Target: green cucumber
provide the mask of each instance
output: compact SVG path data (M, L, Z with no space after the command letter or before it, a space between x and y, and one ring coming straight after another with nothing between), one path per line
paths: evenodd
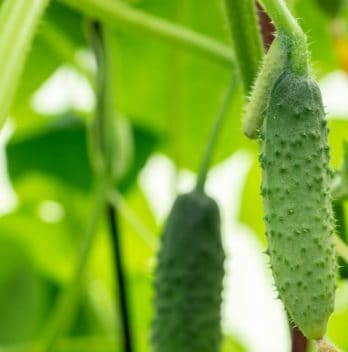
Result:
M328 319L334 308L335 276L336 266L332 236L334 229L334 224L330 192L329 148L327 142L327 128L320 90L314 80L308 75L297 75L289 66L277 79L272 89L267 110L260 137L262 148L260 159L263 175L261 192L264 200L266 229L269 245L270 262L277 289L286 309L293 320L307 338L316 339L321 338L325 333Z
M218 207L214 200L203 193L196 191L179 196L175 202L167 221L162 238L162 243L158 257L158 264L155 276L155 296L154 300L155 314L152 330L152 343L154 352L218 352L221 344L221 296L224 271L223 268L224 254L222 246L220 228L220 219Z

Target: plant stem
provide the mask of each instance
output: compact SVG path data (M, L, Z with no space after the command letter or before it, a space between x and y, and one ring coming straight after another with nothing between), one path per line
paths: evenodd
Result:
M19 81L27 56L30 46L40 20L47 5L49 0L6 0L3 4L0 11L0 96L0 128L2 127L7 117L18 86Z
M116 268L116 281L118 282L119 296L119 300L121 312L123 334L124 350L126 352L131 352L134 350L132 342L132 335L130 325L130 313L128 308L126 283L122 253L119 236L119 231L117 222L116 209L112 203L108 203L107 208L108 219L110 231L112 239L113 249Z
M118 136L114 132L115 107L114 106L114 80L112 49L112 41L111 33L97 21L90 24L91 32L91 42L97 61L97 79L96 90L97 104L95 122L95 128L96 148L98 148L102 162L101 170L105 172L108 182L108 187L107 191L111 190L117 181L117 176L114 171L114 161L118 161L118 151L116 145ZM127 292L125 275L119 236L119 230L117 222L116 209L113 203L106 200L106 205L107 215L113 248L113 252L116 270L116 278L119 294L119 304L121 312L121 317L123 334L124 352L131 352L134 350L130 325L130 316L127 301Z
M213 153L218 140L219 134L228 112L229 105L234 92L235 92L236 82L236 77L233 71L231 79L224 97L219 111L214 122L214 125L209 138L203 157L199 170L198 175L196 186L196 190L203 192L206 179Z
M126 202L118 191L114 189L110 189L108 193L108 197L109 201L128 222L142 238L153 251L157 250L159 245L159 241L157 237L151 232L134 211L128 206Z
M234 44L237 62L244 85L245 93L248 94L256 77L261 61L263 54L263 49L256 13L255 0L225 0L225 4L227 12L228 21Z
M89 16L107 24L113 28L122 28L134 32L145 34L175 45L189 49L198 53L214 59L229 67L235 63L232 51L229 47L211 38L207 37L185 27L160 18L129 6L122 2L106 0L60 0L68 5L84 13Z
M91 250L97 230L98 221L102 213L105 200L105 196L106 184L105 180L101 178L98 182L95 197L94 206L90 217L90 221L85 235L80 246L80 252L74 274L69 285L62 294L49 322L42 341L38 345L33 348L33 352L46 352L51 351L53 347L71 323L74 317L82 284L84 279L89 257L90 257Z
M271 18L273 20L278 31L281 32L291 39L292 44L291 53L291 60L293 67L294 71L300 74L305 74L308 72L309 64L309 55L307 45L307 41L306 36L296 20L290 12L284 0L263 0L259 2L263 4Z

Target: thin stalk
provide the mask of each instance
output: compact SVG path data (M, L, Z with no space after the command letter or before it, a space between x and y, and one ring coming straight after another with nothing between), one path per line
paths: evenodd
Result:
M102 213L105 200L106 183L103 178L98 181L93 209L90 216L90 221L85 235L80 246L80 252L74 274L70 283L62 294L48 324L42 340L39 344L33 347L32 352L50 352L57 341L69 327L74 318L75 315L81 288L85 277L85 273L97 230L98 222Z
M205 150L201 164L199 169L197 181L196 186L196 190L203 192L204 191L204 187L214 150L218 140L219 134L228 112L230 102L236 87L236 78L234 72L231 79L224 97L219 111L216 117L212 131L209 137L209 140Z
M148 246L155 251L159 245L159 240L148 228L133 210L128 206L126 201L118 191L114 189L110 189L108 193L108 199L118 211L127 221L141 237Z
M118 162L117 138L114 127L115 112L114 99L114 78L112 48L112 40L111 33L97 21L90 24L91 33L91 42L97 61L97 81L96 88L97 104L95 122L96 134L96 146L99 150L102 163L102 169L106 174L108 182L108 190L112 189L117 180L117 176L114 170L114 161ZM123 351L130 352L134 350L132 339L129 308L128 308L126 283L124 266L119 236L120 236L117 222L116 209L113 204L106 199L107 217L112 241L116 272L115 282L117 282L119 297L119 306L120 306L123 337Z
M247 95L250 91L257 74L263 55L263 47L258 23L257 19L255 1L253 0L225 0L225 5L227 12L228 23L230 28L234 45L237 62L244 85L245 92Z
M129 304L128 306L127 295L126 278L123 261L119 235L119 230L117 222L116 209L111 203L108 203L107 208L107 212L110 231L112 239L114 257L115 261L116 271L116 280L118 284L119 296L119 301L120 305L123 334L124 352L132 352L134 349L132 341L132 337L130 320Z
M262 0L261 2L274 22L275 26L279 32L281 32L291 39L292 46L291 51L291 60L294 71L300 74L306 74L309 69L309 56L307 44L307 39L305 34L300 26L289 10L285 1L283 0Z
M6 0L3 4L0 11L0 104L0 128L2 127L9 113L13 99L14 99L18 85L32 41L45 8L50 0Z
M82 12L88 16L107 24L112 28L121 28L153 37L176 46L186 48L216 60L230 67L235 62L232 50L227 46L211 38L207 37L185 27L147 13L131 7L126 4L119 1L101 0L60 0L73 8Z

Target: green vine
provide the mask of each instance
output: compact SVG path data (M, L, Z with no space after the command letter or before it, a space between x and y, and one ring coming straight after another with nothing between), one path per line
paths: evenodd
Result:
M203 192L206 179L212 157L213 152L218 140L219 133L226 118L230 102L236 87L236 78L234 73L232 73L232 77L226 92L222 103L219 111L216 117L213 128L208 141L199 170L198 175L196 186L196 190Z
M251 89L259 68L260 63L263 55L263 48L256 13L255 0L225 0L226 7L229 26L231 31L233 41L235 49L235 53L246 93L247 95Z
M283 38L288 38L289 44L291 48L290 53L291 51L290 61L294 71L301 75L308 73L309 67L309 55L306 36L296 20L290 12L284 0L262 0L261 2L274 22L279 33L281 33Z
M232 51L229 47L213 39L207 37L185 27L168 21L129 6L121 2L106 0L60 0L70 6L82 12L87 15L107 24L111 27L116 28L122 28L151 36L172 44L189 49L198 53L214 59L230 67L235 63Z
M15 95L18 84L32 40L35 34L38 24L49 1L50 0L6 0L1 7L0 18L0 113L0 128L2 127L9 113L10 108Z

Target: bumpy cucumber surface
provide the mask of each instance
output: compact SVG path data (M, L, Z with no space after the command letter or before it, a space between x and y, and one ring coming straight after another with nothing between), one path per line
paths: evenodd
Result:
M329 148L327 142L327 128L320 90L315 82L309 77L295 75L290 69L279 76L272 90L268 108L261 135L262 152L259 158L263 169L263 180L261 192L264 200L266 228L269 245L270 262L278 292L294 322L308 338L319 338L325 334L328 318L333 310L335 285L335 255L331 237L334 229L334 225L329 188L330 173L329 166Z
M224 272L223 268L224 254L221 241L219 210L214 200L202 193L195 191L178 197L172 209L166 224L159 253L157 270L155 274L155 315L152 332L152 343L154 352L215 352L219 351L221 339L220 319L222 283Z

